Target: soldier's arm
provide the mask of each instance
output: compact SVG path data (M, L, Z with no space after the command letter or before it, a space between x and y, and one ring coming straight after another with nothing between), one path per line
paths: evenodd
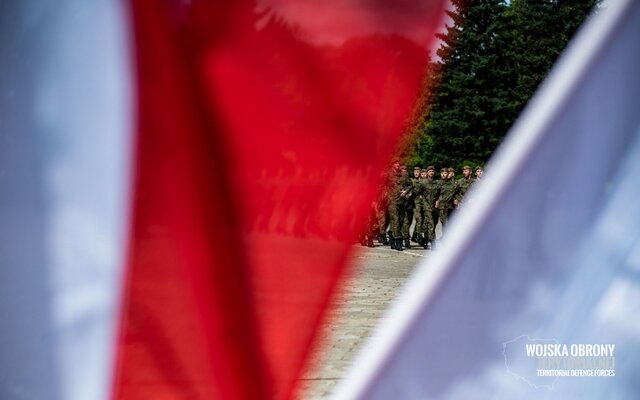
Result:
M401 195L405 197L410 198L414 189L413 184L411 181L412 180L409 180L405 181L401 191Z
M453 196L453 199L454 205L458 206L462 197L462 186L459 180L455 182L455 188Z

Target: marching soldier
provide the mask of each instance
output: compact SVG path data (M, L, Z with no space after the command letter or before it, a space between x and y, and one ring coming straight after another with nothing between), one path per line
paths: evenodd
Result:
M405 247L410 248L410 241L409 239L410 227L413 222L415 214L415 202L416 194L413 190L407 202L407 203L404 221L403 222L403 237L405 241ZM420 178L421 167L415 166L413 170L413 176L410 180L413 188L417 188L418 183ZM416 233L414 227L414 232L411 238L412 241L416 242Z
M401 166L402 175L405 181L404 183L408 190L407 194L405 196L404 209L402 214L400 218L402 222L401 226L402 236L404 241L404 245L408 250L410 247L410 227L413 220L413 205L413 195L412 191L413 187L413 179L409 176L406 165Z
M414 209L415 225L412 240L422 245L423 235L425 227L425 215L424 192L423 182L427 179L427 170L423 168L420 172L420 176L418 180L414 182L414 190L413 188L415 208Z
M403 250L402 243L403 245L402 225L404 220L405 206L411 191L411 182L407 179L406 168L402 168L390 179L389 190L388 207L390 220L391 240L391 248L399 251Z
M360 242L362 246L374 247L373 239L377 228L376 202L375 201L371 203L367 219L365 230L360 236Z
M424 237L421 244L426 249L430 244L432 249L434 248L435 238L435 229L434 214L437 214L437 203L440 196L441 188L440 183L433 179L435 174L435 167L430 166L425 170L426 176L423 185L424 201L423 199L425 217L423 227Z
M432 213L434 224L434 235L435 233L435 229L440 221L440 216L439 195L436 200L435 207ZM443 183L446 181L448 174L447 168L441 168L440 173L440 179L436 181L438 186L439 191L441 191ZM433 247L433 244L435 241L432 244ZM435 175L435 170L434 173Z
M446 172L440 176L447 176L441 183L439 200L438 201L438 207L440 210L440 220L442 224L443 232L444 234L445 227L448 223L449 218L453 209L454 203L454 199L456 195L457 189L456 183L454 179L455 171L453 168L447 168Z
M386 172L381 173L382 188L376 203L376 213L378 233L378 241L385 246L389 244L386 233L389 226L388 201L389 179L390 178Z
M471 167L466 164L463 168L463 177L457 180L456 183L457 187L457 191L456 195L454 199L454 206L459 209L465 196L469 188L473 181L471 174Z

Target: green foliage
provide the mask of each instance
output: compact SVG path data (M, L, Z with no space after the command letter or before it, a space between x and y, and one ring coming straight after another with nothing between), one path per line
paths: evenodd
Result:
M427 104L422 106L422 115L405 150L405 159L421 164L434 164L438 167L453 166L459 168L466 163L474 165L485 164L538 86L542 82L560 53L598 0L513 0L509 2L501 0L453 0L454 11L449 12L452 23L443 34L438 35L441 45L437 52L439 61L430 65L426 81L431 89L439 82L437 93L431 90L424 100Z

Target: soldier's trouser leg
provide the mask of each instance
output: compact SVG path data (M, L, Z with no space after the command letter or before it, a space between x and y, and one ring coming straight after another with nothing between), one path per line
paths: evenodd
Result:
M386 211L382 209L377 212L378 230L379 235L385 235L387 227L388 222L386 216Z
M440 212L440 220L442 224L442 228L443 234L444 236L445 227L447 226L451 209L449 208L445 209L442 209Z
M402 232L403 238L408 239L410 238L410 227L413 221L414 212L413 208L406 208L404 214L402 228Z
M369 228L367 232L368 236L371 237L378 234L377 233L379 229L378 226L378 221L377 214L376 210L372 208L370 211L368 220L369 222Z
M401 206L393 203L388 206L389 211L390 223L390 229L393 239L402 239L401 226L402 222L400 218L402 214Z
M424 207L422 203L417 201L416 200L416 205L414 209L414 215L416 223L415 225L414 232L420 234L424 233L423 222L424 224Z
M426 209L425 212L424 230L425 234L425 238L430 241L436 240L435 239L435 231L432 214L433 216L433 214L431 209Z
M436 237L436 233L435 230L440 219L440 210L435 208L433 208L431 212L433 224L432 231L430 234L433 238L434 241Z

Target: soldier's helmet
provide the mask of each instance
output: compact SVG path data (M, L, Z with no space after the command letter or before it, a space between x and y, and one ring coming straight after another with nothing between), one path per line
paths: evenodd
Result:
M435 167L433 166L428 166L425 171L434 170L435 172Z
M448 169L447 167L447 172L454 172L455 174L455 169L451 167L449 167Z
M464 165L466 166L463 166L463 170L469 170L473 169L468 165Z

